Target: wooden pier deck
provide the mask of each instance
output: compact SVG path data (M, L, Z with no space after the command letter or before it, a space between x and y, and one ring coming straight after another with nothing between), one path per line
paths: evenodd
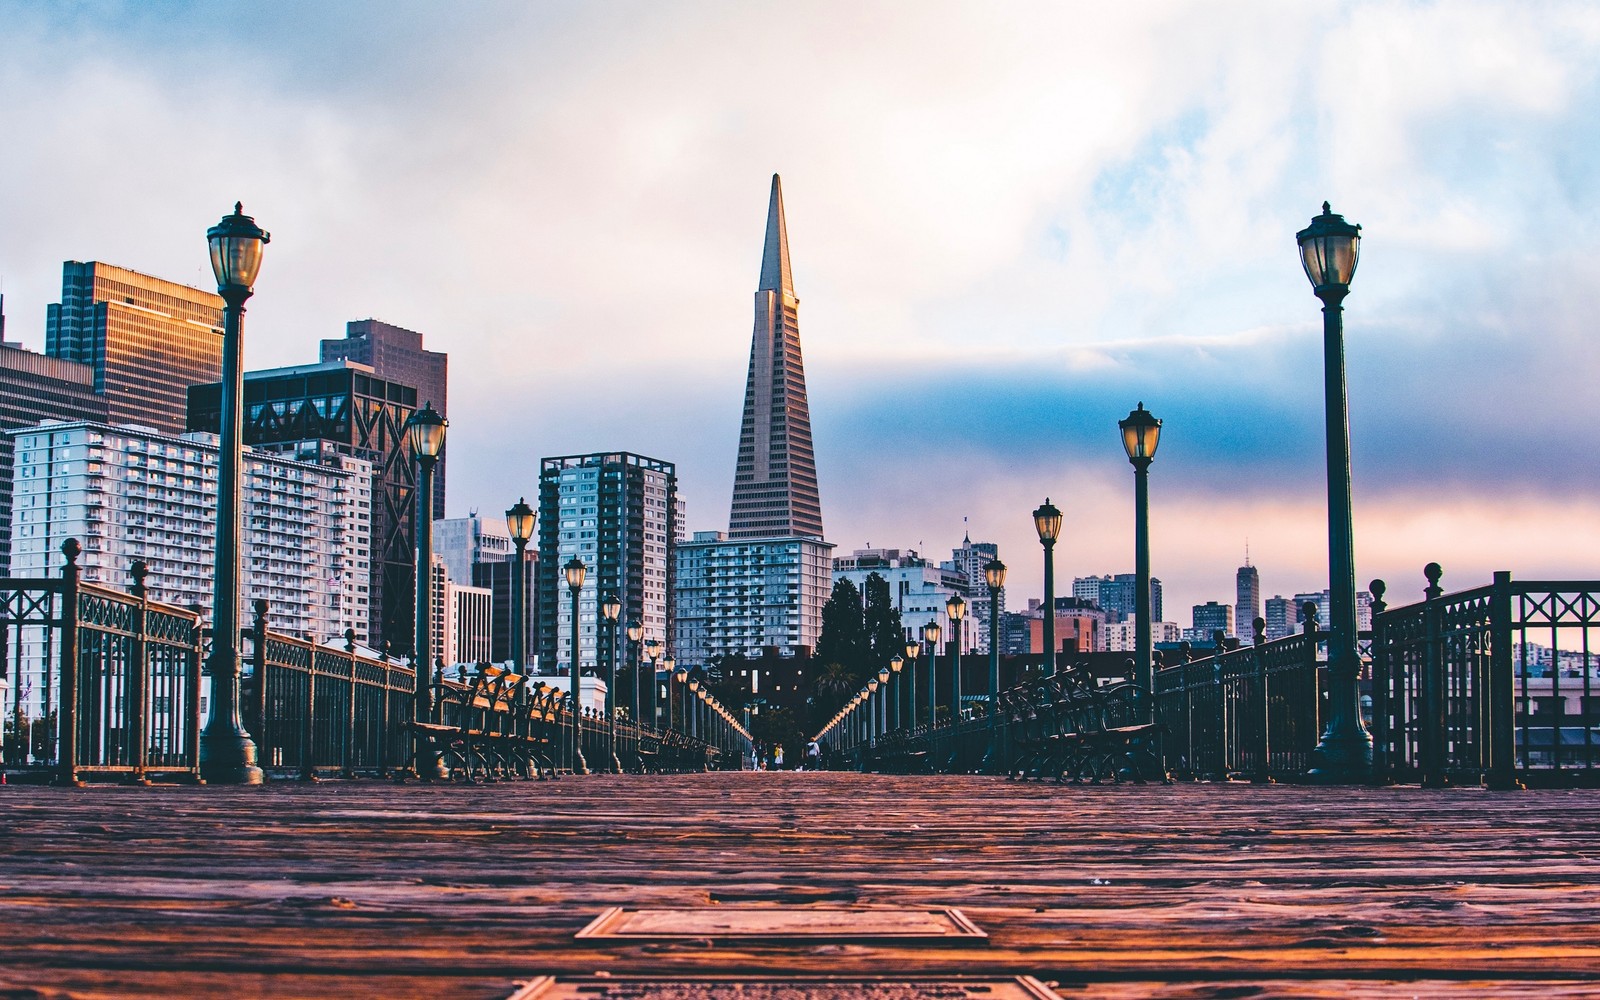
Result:
M470 786L400 786L379 782L274 783L265 788L0 788L0 998L129 997L505 997L534 976L597 976L599 987L643 975L675 977L1036 977L1064 996L1600 996L1600 792L1214 786L1079 787L1014 783L983 777L895 777L824 773L735 773L679 776L604 776ZM682 940L631 941L574 936L615 906L706 911L881 908L886 912L956 907L988 937L978 941L727 940L684 923ZM813 995L800 986L749 997Z

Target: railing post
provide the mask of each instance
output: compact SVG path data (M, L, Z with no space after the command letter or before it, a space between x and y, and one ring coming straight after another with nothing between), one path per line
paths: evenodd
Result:
M1511 790L1519 787L1515 772L1515 713L1513 649L1512 580L1509 571L1498 571L1494 573L1491 600L1491 646L1486 690L1480 689L1479 698L1487 697L1489 722L1487 736L1489 744L1487 786L1495 790Z
M253 602L252 637L252 666L254 681L250 710L255 715L248 730L257 735L259 761L263 764L273 764L272 742L274 734L270 732L268 724L267 628L269 603L266 599L257 599Z
M150 784L146 772L149 720L147 715L149 670L146 639L148 620L148 604L146 582L149 566L142 560L134 560L130 567L132 581L131 594L136 600L130 652L126 713L129 747L129 764L133 768L131 782L137 784Z
M354 777L354 751L357 713L356 704L358 691L357 680L357 671L356 634L353 627L347 627L345 634L345 649L349 662L349 684L347 700L347 723L344 736L342 752L342 774L346 779Z
M1430 563L1423 569L1429 585L1425 590L1425 606L1424 610L1425 638L1423 672L1420 688L1419 719L1419 750L1422 786L1430 788L1442 787L1446 784L1443 761L1445 726L1442 635L1442 589L1439 585L1443 570L1438 563Z
M1271 747L1269 728L1270 716L1267 662L1263 651L1266 621L1258 616L1252 623L1252 649L1256 678L1256 688L1258 703L1255 713L1255 723L1258 733L1255 740L1256 764L1251 780L1253 784L1271 784L1270 766L1269 762Z
M68 538L60 546L67 561L62 572L63 578L61 620L60 669L61 689L58 707L58 784L81 785L78 775L78 707L80 673L78 661L79 568L76 562L82 547L76 539Z
M308 642L307 694L303 712L300 740L301 749L300 770L299 778L303 781L315 781L314 744L314 721L317 697L317 654L315 642Z
M1391 707L1390 698L1393 671L1387 641L1387 631L1384 616L1388 606L1385 601L1386 585L1382 579L1374 579L1369 584L1372 601L1371 679L1372 717L1370 729L1373 740L1373 780L1375 784L1388 784L1394 782L1391 772L1394 762L1391 755L1392 744Z

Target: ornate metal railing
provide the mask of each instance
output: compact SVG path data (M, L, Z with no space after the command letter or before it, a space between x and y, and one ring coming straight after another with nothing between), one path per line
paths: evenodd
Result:
M70 538L61 546L66 562L60 578L0 580L0 663L13 699L4 720L3 763L9 769L53 773L58 780L75 783L90 775L115 776L141 783L156 775L198 776L201 635L199 614L147 600L144 564L134 563L130 593L79 581L79 542Z
M268 771L290 771L308 779L329 768L346 777L362 774L384 775L409 765L411 742L405 726L412 718L416 676L410 666L358 653L353 629L347 631L343 650L270 632L267 628L268 602L257 600L252 628L243 632L243 650L248 669L242 684L245 724L256 743L261 766Z

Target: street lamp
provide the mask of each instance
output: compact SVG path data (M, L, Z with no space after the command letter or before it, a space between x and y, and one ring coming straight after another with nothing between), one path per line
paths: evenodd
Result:
M997 730L999 669L1000 660L999 623L1001 612L1001 593L1006 579L1006 565L997 559L987 563L984 568L984 575L990 598L989 644L990 648L988 723L990 738L981 769L991 774L998 749L996 745Z
M866 710L867 730L869 742L875 742L880 734L877 716L877 703L881 703L881 697L875 701L873 697L878 691L880 687L880 681L874 676L867 682Z
M608 738L611 756L611 773L621 773L622 769L616 750L617 729L616 724L617 700L615 696L618 620L621 610L621 602L614 592L608 592L601 603L601 612L608 626L610 642L609 649L609 660L610 664L606 700L606 705L608 720Z
M952 770L959 766L961 718L961 670L960 659L966 609L966 603L960 594L953 594L946 603L946 610L951 626L951 635L948 645L952 646L952 751L946 769Z
M697 721L696 717L698 713L693 703L693 698L697 696L700 684L698 678L693 678L688 681L687 686L688 695L685 699L685 710L688 735L692 738L697 737Z
M890 700L890 692L889 683L892 673L887 666L879 670L877 677L882 690L882 694L879 699L880 733L887 733L889 729L888 705Z
M642 700L640 692L643 670L643 650L641 644L643 636L643 625L637 618L629 621L626 634L629 642L628 660L633 667L633 677L631 705L631 718L636 729L641 723L641 706Z
M899 676L906 661L898 654L890 660L889 666L895 682L893 686L897 689L904 686L904 682ZM901 719L900 697L891 697L893 729L899 730L902 726Z
M917 660L921 650L920 642L908 641L905 646L905 655L908 662L908 692L907 696L908 714L908 731L916 728L918 714L918 704L916 694Z
M936 681L938 644L942 636L942 627L935 619L923 627L923 635L928 647L929 679L929 731L936 727L937 686Z
M573 709L570 759L574 774L589 774L582 752L581 743L581 713L580 638L579 615L580 594L586 577L586 565L575 555L564 567L564 571L571 598L571 642L570 677Z
M1353 561L1352 485L1342 315L1342 305L1358 262L1360 227L1331 212L1330 204L1324 201L1322 214L1296 235L1305 272L1323 306L1326 445L1330 577L1328 663L1330 714L1328 724L1314 753L1312 775L1331 782L1362 780L1371 772L1372 742L1360 714L1358 679L1361 664L1357 647L1356 589Z
M526 577L525 553L527 545L534 533L537 513L520 497L518 503L506 511L507 528L515 547L515 565L512 582L511 652L514 672L521 674L526 670ZM525 700L526 683L519 688L519 698Z
M679 716L679 732L687 732L687 689L688 673L686 669L678 669L675 673L670 663L666 666L669 679L677 682L681 709ZM672 726L672 720L671 687L668 691L667 722L666 728L670 730Z
M651 662L651 669L649 677L649 702L650 706L649 719L651 728L659 728L657 714L657 674L660 660L663 650L663 643L658 639L653 638L646 641L644 647L644 653ZM667 670L670 680L671 668ZM669 702L669 717L670 715L670 700Z
M660 662L660 669L667 677L666 692L666 717L660 728L671 730L671 684L674 678L676 664L674 658L670 655L664 655ZM652 717L657 713L657 700L661 693L657 688L654 674L652 674L651 683Z
M200 775L205 782L220 784L261 784L264 776L257 764L257 747L243 726L239 711L240 661L237 647L239 634L242 438L242 318L261 264L262 249L271 239L236 202L235 211L206 232L218 292L225 301L214 586L212 615L213 641L208 667L211 677L210 717L199 741Z
M416 520L414 529L417 542L414 651L413 664L416 671L415 686L415 721L420 724L431 721L430 688L430 666L433 662L431 634L433 589L431 585L433 472L444 447L447 421L427 402L422 409L413 413L406 426L409 443L418 463ZM414 768L418 777L428 779L448 777L448 772L442 760L433 753L430 742L419 735L415 742Z
M1053 675L1056 667L1055 632L1054 567L1053 551L1061 530L1062 512L1052 504L1047 496L1045 503L1034 510L1033 517L1037 533L1044 551L1044 606L1043 635L1046 658L1045 676Z
M1136 591L1135 598L1137 683L1145 689L1147 696L1147 722L1154 719L1154 670L1152 652L1152 612L1149 543L1148 471L1158 445L1163 422L1144 409L1141 400L1137 408L1118 424L1126 454L1135 471L1136 489L1136 547L1135 557Z

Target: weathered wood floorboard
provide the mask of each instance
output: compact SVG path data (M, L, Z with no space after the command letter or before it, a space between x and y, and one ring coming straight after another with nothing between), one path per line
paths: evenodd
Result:
M1593 995L1600 992L1600 792L1217 786L1065 787L985 779L765 773L650 777L612 776L479 786L399 786L376 782L278 783L263 789L0 788L0 996L359 996L497 997L531 974L1030 974L1105 996ZM989 933L988 945L620 943L572 938L604 908L735 904L957 906Z

